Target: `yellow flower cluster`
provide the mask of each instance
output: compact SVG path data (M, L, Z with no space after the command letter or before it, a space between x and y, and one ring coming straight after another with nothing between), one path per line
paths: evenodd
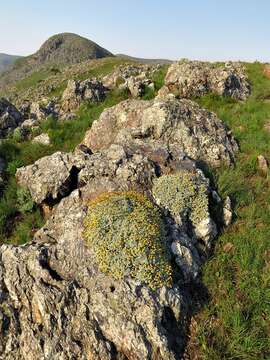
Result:
M166 244L166 239L163 221L159 208L155 205L143 194L129 191L130 192L115 192L103 194L88 204L88 212L85 222L85 226L84 237L87 245L93 249L99 269L117 279L122 279L126 276L130 276L148 285L153 289L157 289L163 285L171 286L172 280L172 271Z

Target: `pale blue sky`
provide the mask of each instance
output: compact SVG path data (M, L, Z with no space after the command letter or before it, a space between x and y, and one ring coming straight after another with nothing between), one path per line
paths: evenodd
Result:
M55 33L64 32L74 32L93 40L114 53L123 53L135 56L146 57L156 57L176 59L183 58L218 60L230 59L235 60L255 60L270 61L270 47L269 43L270 35L270 0L228 0L224 1L212 0L77 0L3 0L1 6L0 37L0 52L25 55L32 53L38 49L44 40Z

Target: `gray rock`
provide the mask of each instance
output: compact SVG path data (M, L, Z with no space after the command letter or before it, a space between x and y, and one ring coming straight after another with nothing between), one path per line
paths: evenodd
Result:
M226 63L225 66L196 61L181 60L180 62L172 64L169 69L165 79L165 85L172 91L177 93L180 97L189 98L202 96L209 92L212 92L218 95L229 96L238 100L246 100L250 93L250 86L244 69L242 65L237 63Z
M64 92L62 96L62 101L61 112L65 114L74 110L78 108L83 101L95 102L99 102L103 101L106 97L107 88L104 87L103 83L95 79L87 79L89 80L81 81L73 80L69 80L67 87Z
M227 196L224 203L223 208L223 222L225 226L229 226L232 223L233 213L232 203L230 198L231 197Z
M6 137L16 128L23 122L23 117L21 113L17 110L17 108L4 98L0 98L0 139Z
M29 118L32 118L37 120L40 121L44 120L50 116L57 117L58 115L56 109L56 104L53 100L49 100L45 98L39 102L35 102L31 103L29 111Z
M0 327L4 330L0 339L0 353L3 359L33 359L154 360L158 359L175 360L182 358L184 348L190 302L188 288L184 291L184 285L197 279L200 268L206 259L207 252L218 231L209 213L194 229L190 229L188 222L179 224L164 205L163 211L166 231L166 244L170 252L175 275L173 288L163 287L154 292L144 284L127 277L118 281L100 272L96 264L94 251L85 245L83 238L84 224L88 201L103 192L130 190L143 191L153 201L157 201L152 192L153 180L157 177L183 170L198 174L201 181L207 182L209 195L213 192L207 180L190 157L216 165L226 161L229 165L233 160L237 145L220 120L213 114L201 109L192 101L169 98L150 101L126 101L104 112L85 138L84 143L77 147L73 153L66 154L61 152L42 158L32 165L18 169L16 175L19 185L27 187L36 203L54 206L46 223L34 236L33 240L23 246L0 245Z
M19 185L28 188L34 201L39 204L46 200L56 200L70 193L72 186L74 180L76 182L77 169L72 161L72 155L59 152L56 152L55 154L41 158L32 165L20 168L16 171L16 178Z
M38 143L44 145L50 145L50 139L48 134L44 133L41 134L33 138L32 142L34 143Z
M213 166L218 166L223 163L231 164L234 160L234 154L238 149L237 143L222 122L217 118L215 114L201 108L194 102L189 100L170 98L163 99L157 98L150 101L128 100L104 111L98 120L94 122L92 127L86 134L83 143L94 151L106 148L113 143L126 144L134 143L152 145L157 147L161 144L167 146L171 149L177 149L178 153L185 153L190 157L197 160L202 160Z
M53 216L35 238L34 242L21 247L6 245L0 246L0 284L1 288L0 321L2 327L8 324L0 339L0 351L3 359L92 359L97 360L128 359L133 360L162 359L175 360L180 358L184 344L184 331L186 326L187 304L183 295L177 287L170 289L164 287L156 292L130 279L123 281L116 281L97 271L91 252L85 247L81 236L83 219L85 212L80 199L79 192L75 191L67 198L63 199L56 209Z

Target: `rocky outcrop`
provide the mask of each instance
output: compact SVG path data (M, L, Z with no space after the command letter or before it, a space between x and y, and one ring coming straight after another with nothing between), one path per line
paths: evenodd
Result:
M36 202L51 202L51 198L61 200L44 227L35 234L33 242L23 247L1 246L0 278L4 291L2 306L3 317L9 324L9 330L5 332L1 340L2 352L6 358L12 358L9 344L12 344L12 353L21 359L46 357L67 359L73 357L80 359L180 359L184 348L186 323L189 309L189 302L185 291L180 289L192 278L196 279L201 264L205 259L194 234L185 232L183 227L179 228L173 216L166 215L168 240L171 245L171 255L179 267L175 277L175 282L172 288L163 287L154 292L144 285L129 278L117 281L99 271L96 265L94 253L86 246L83 237L83 226L86 213L88 200L94 198L101 192L134 189L147 192L151 191L153 180L162 175L183 170L197 173L202 182L208 183L200 170L196 169L195 163L184 156L175 158L169 149L161 148L154 153L148 149L126 147L113 144L108 148L93 154L85 147L79 146L73 154L58 153L40 160L33 165L18 170L17 177L20 183L28 187ZM75 183L74 165L77 171Z
M106 86L111 89L118 87L127 90L131 96L136 98L141 97L145 94L146 88L148 87L154 90L154 84L150 78L153 73L158 70L159 66L139 65L121 65L116 68L111 74L107 75L103 78L103 81Z
M179 100L170 97L165 99L156 99L148 101L127 100L103 112L98 121L95 121L91 129L86 135L83 143L94 151L106 148L112 143L127 143L146 144L149 146L157 147L159 143L174 149L180 152L184 152L190 157L197 160L202 160L211 165L218 166L224 163L229 164L233 162L234 154L238 147L234 139L221 121L217 118L215 114L201 108L194 102L187 100Z
M221 96L228 96L238 100L246 100L250 93L250 86L244 69L242 65L235 63L227 63L224 65L220 65L196 61L189 61L185 60L171 65L167 73L165 80L165 86L171 91L175 92L181 97L187 98L198 97L210 92L214 93Z
M29 190L34 201L39 204L43 202L45 199L50 200L56 200L70 193L70 188L73 182L73 173L78 172L69 154L57 152L50 156L44 157L37 161L32 165L18 169L16 175L17 181L20 186L26 186Z
M220 199L194 160L203 160L215 165L232 162L237 146L234 140L220 120L213 114L201 109L192 101L169 98L150 101L128 100L104 112L85 138L84 144L79 145L72 154L58 152L39 160L32 165L18 169L16 175L19 185L27 188L36 203L53 208L46 223L26 246L1 245L0 250L0 325L3 330L0 340L0 354L5 359L53 359L134 360L180 360L184 349L187 323L190 310L189 283L197 281L200 268L205 261L210 247L217 233L217 227L210 215L211 204ZM86 245L84 238L84 227L89 201L97 198L101 193L128 190L142 192L154 203L159 205L162 216L165 243L173 272L173 284L170 288L163 286L154 291L143 283L127 276L119 280L100 271L96 261L94 249ZM157 182L176 180L176 187L157 186ZM180 201L181 207L173 203L175 196ZM186 186L189 194L185 195Z
M77 109L82 102L83 101L96 102L100 102L104 100L106 96L107 88L101 82L96 79L89 79L84 81L72 80L69 81L67 87L64 92L62 98L62 103L61 110L63 113L67 113Z
M23 116L22 115L17 109L17 108L4 98L0 98L0 139L3 138L7 137L12 131L20 125L23 120Z
M81 239L82 221L86 211L81 203L79 192L75 190L70 197L62 200L44 231L37 234L34 242L23 247L2 246L0 268L1 299L0 304L1 314L0 323L3 330L0 342L0 352L3 359L94 359L98 360L127 359L179 359L184 343L185 314L187 313L187 305L179 288L168 289L164 287L157 292L153 292L147 287L128 279L124 281L116 281L97 271L91 251L85 247Z

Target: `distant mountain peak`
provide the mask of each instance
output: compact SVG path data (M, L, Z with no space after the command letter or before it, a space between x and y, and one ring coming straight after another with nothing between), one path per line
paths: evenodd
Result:
M15 61L13 66L3 73L0 79L0 87L3 86L8 85L29 75L45 67L54 66L63 66L75 64L84 61L92 59L96 59L113 56L112 53L90 40L73 33L62 33L54 35L44 42L37 52L29 56L19 59L19 61Z

